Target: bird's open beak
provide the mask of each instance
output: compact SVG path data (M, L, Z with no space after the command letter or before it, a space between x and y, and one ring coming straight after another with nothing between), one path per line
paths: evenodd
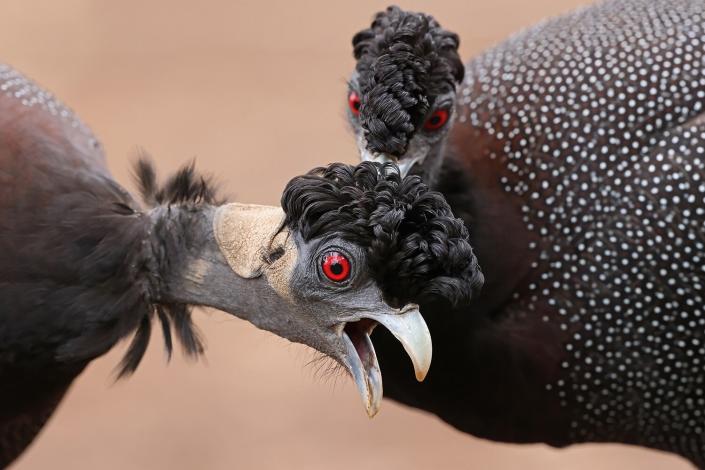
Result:
M384 326L399 340L409 356L413 364L417 380L423 381L430 367L432 355L432 343L430 333L417 305L410 304L399 310L391 309L387 312L364 314L359 321L345 323L341 325L340 333L346 350L344 359L345 365L355 382L364 404L369 417L374 417L379 410L383 394L382 378L376 354L370 336L374 328L380 323Z

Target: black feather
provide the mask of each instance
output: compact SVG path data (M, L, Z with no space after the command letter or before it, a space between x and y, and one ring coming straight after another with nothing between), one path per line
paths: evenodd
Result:
M142 151L140 153L140 157L135 164L134 176L139 188L141 197L145 204L149 207L154 207L157 203L155 196L158 190L156 175L153 164L150 163L148 155Z
M168 361L171 357L173 349L173 344L171 332L171 327L168 315L164 309L161 305L157 305L156 310L161 326L165 345L165 349L167 354L167 359Z
M122 378L131 375L137 368L147 349L151 334L151 319L149 315L144 315L140 321L140 325L134 335L130 345L121 362L119 368L118 378Z

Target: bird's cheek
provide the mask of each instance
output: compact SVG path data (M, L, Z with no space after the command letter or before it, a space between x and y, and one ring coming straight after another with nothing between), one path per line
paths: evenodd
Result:
M263 266L263 253L266 253L284 217L283 210L279 207L232 203L218 207L213 220L213 232L221 252L232 269L239 276L246 279L257 277L261 274Z
M295 267L298 260L298 251L295 243L286 230L283 230L276 235L272 242L272 246L283 246L284 254L266 267L264 273L270 286L280 297L289 301L293 302L291 287L291 282Z

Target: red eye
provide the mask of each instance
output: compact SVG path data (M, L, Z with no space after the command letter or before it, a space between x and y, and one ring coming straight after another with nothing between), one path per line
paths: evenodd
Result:
M424 129L429 130L437 130L445 125L449 118L449 113L447 109L439 109L434 112L427 120L424 124Z
M359 114L361 105L361 101L359 97L356 92L352 91L349 95L348 100L349 107L352 114L357 116Z
M324 254L322 261L322 269L327 278L335 282L341 282L347 279L350 274L350 262L344 255L338 252L332 251Z

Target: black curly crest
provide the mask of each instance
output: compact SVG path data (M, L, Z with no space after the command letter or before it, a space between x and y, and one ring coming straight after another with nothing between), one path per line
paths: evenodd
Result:
M409 176L402 179L395 165L364 162L357 166L336 163L324 168L318 168L289 182L282 197L282 206L286 214L286 223L289 228L298 231L305 240L333 233L360 246L367 251L368 267L372 276L380 286L386 301L393 305L401 305L410 302L422 303L443 300L455 305L469 301L482 285L484 279L470 244L467 230L461 220L456 218L441 194L429 190L418 176Z
M360 118L365 130L368 146L372 151L381 152L399 156L405 153L412 134L421 124L436 96L452 91L464 76L464 67L457 51L460 42L457 34L444 30L433 17L425 14L404 11L394 5L377 14L370 28L358 32L353 38L354 56L357 61L356 68L361 96Z

